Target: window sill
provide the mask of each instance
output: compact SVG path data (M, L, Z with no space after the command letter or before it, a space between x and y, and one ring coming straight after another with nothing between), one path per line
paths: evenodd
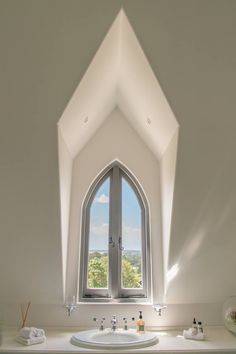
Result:
M90 298L86 299L82 299L76 304L81 305L125 305L150 305L148 306L153 305L153 302L149 299L109 299L93 298Z

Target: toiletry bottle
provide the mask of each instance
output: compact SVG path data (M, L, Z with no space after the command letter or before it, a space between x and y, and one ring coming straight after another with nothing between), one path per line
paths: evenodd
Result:
M198 324L197 329L198 327L198 333L203 333L203 329L202 322L199 321Z
M142 311L139 311L139 320L137 322L137 333L141 334L144 333L145 333L145 328L144 330L145 323L142 318Z
M197 322L196 324L196 320L197 319L193 318L192 330L192 334L196 335L198 331Z

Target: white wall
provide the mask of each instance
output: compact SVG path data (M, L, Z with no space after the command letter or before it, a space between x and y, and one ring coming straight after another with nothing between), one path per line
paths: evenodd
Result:
M93 320L94 317L101 318L105 316L106 319L105 326L109 327L112 316L116 313L118 320L118 326L122 327L123 323L122 318L127 316L129 325L134 327L135 323L131 321L132 316L137 319L139 309L143 310L143 316L146 326L156 326L160 327L173 326L183 326L188 329L191 324L194 316L205 325L217 325L222 324L221 305L209 303L203 304L197 304L193 303L186 305L182 304L174 305L169 305L167 309L163 311L162 317L158 316L151 306L145 305L141 307L138 305L111 305L101 306L90 304L81 305L77 310L72 313L70 317L67 314L65 307L57 305L48 305L32 304L29 313L27 324L41 327L48 326L53 326L57 327L66 326L73 326L77 331L79 327L95 327ZM19 326L21 322L19 307L17 304L4 305L0 319L3 319L4 325L10 325Z
M2 145L1 152L4 156L0 157L0 185L1 189L0 196L0 302L5 303L17 303L26 302L30 300L35 303L60 303L62 299L62 274L60 228L58 169L57 158L57 140L56 125L53 134L45 132L45 120L29 123L23 116L19 127L15 126L12 131L8 130L9 120L3 120L0 127L4 132L4 138L0 139ZM30 130L34 125L35 129Z
M154 302L160 301L163 292L162 265L162 254L160 196L160 169L156 159L137 134L120 111L116 108L74 161L71 200L72 213L70 221L70 242L73 237L74 243L70 250L70 259L68 270L74 272L68 285L67 295L73 295L77 284L77 259L79 252L80 230L81 226L80 221L82 202L91 184L102 169L116 158L131 170L142 186L150 204L151 232L151 237L153 256ZM178 305L173 304L163 311L162 317L157 316L151 305L123 304L114 305L110 304L101 305L91 304L80 304L77 310L68 318L64 304L59 305L57 299L51 304L36 297L25 297L20 299L17 294L17 301L26 303L31 298L32 303L29 313L28 324L46 326L95 326L92 320L94 316L107 318L106 326L109 326L109 320L114 313L118 315L120 325L124 316L130 318L137 315L142 308L146 325L151 326L168 326L181 325L186 326L190 325L194 315L205 324L218 324L222 323L221 314L221 304L213 304L207 303L199 304L195 303ZM20 308L19 303L13 304L6 301L4 306L0 307L0 317L6 325L20 325ZM48 289L48 293L53 294L52 287L56 288L54 283ZM59 254L60 250L55 248L54 252ZM57 271L61 274L61 264ZM58 296L63 293L60 287ZM54 278L49 273L51 282ZM31 285L35 285L36 281L32 281ZM130 319L128 325L133 325ZM44 284L41 289L46 289Z
M150 211L151 247L153 254L153 267L155 300L161 299L163 283L162 278L162 252L160 198L160 170L156 159L137 134L120 111L121 110L115 109L95 135L77 157L74 162L73 169L73 175L71 197L71 215L70 224L69 247L68 272L67 276L69 280L67 293L67 297L71 297L75 295L77 280L77 271L80 246L81 216L82 205L85 197L92 183L104 168L114 160L118 160L129 169L139 182L143 189L149 203Z

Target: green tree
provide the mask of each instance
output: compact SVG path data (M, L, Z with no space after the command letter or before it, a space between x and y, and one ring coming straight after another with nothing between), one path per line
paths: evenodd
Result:
M137 272L141 274L141 253L139 254L133 254L128 253L123 256L123 259L125 259L129 261L133 267L137 268Z
M88 287L91 288L107 288L108 282L107 277L108 279L108 258L107 256L97 257L95 256L89 260L88 267Z
M138 272L137 268L132 266L128 259L123 259L122 262L122 279L123 287L126 288L140 288L141 286L141 273Z
M89 259L88 268L88 288L108 288L108 256L106 255L96 254L95 252L90 255ZM140 260L135 259L136 266L134 266L128 258L124 257L122 260L122 286L125 288L140 288L142 279L140 268L141 268Z

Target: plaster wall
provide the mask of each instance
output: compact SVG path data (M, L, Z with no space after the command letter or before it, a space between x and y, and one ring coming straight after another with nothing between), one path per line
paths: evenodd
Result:
M58 321L56 304L62 303L62 277L59 200L57 135L56 124L119 10L123 7L154 72L180 124L175 186L169 257L169 267L179 263L180 271L170 284L166 301L174 303L169 307L167 323L172 324L185 319L189 324L193 314L204 314L204 323L216 323L220 318L221 307L224 299L236 293L235 270L236 190L235 186L236 174L235 161L236 141L235 137L236 125L235 115L236 49L235 44L236 2L217 0L198 1L192 0L165 1L127 0L81 0L68 2L59 0L45 1L0 1L1 81L0 128L0 296L3 318L14 323L19 316L19 303L31 300L33 304L41 304L33 317L34 322ZM85 311L76 315L83 316L90 310L88 306Z

